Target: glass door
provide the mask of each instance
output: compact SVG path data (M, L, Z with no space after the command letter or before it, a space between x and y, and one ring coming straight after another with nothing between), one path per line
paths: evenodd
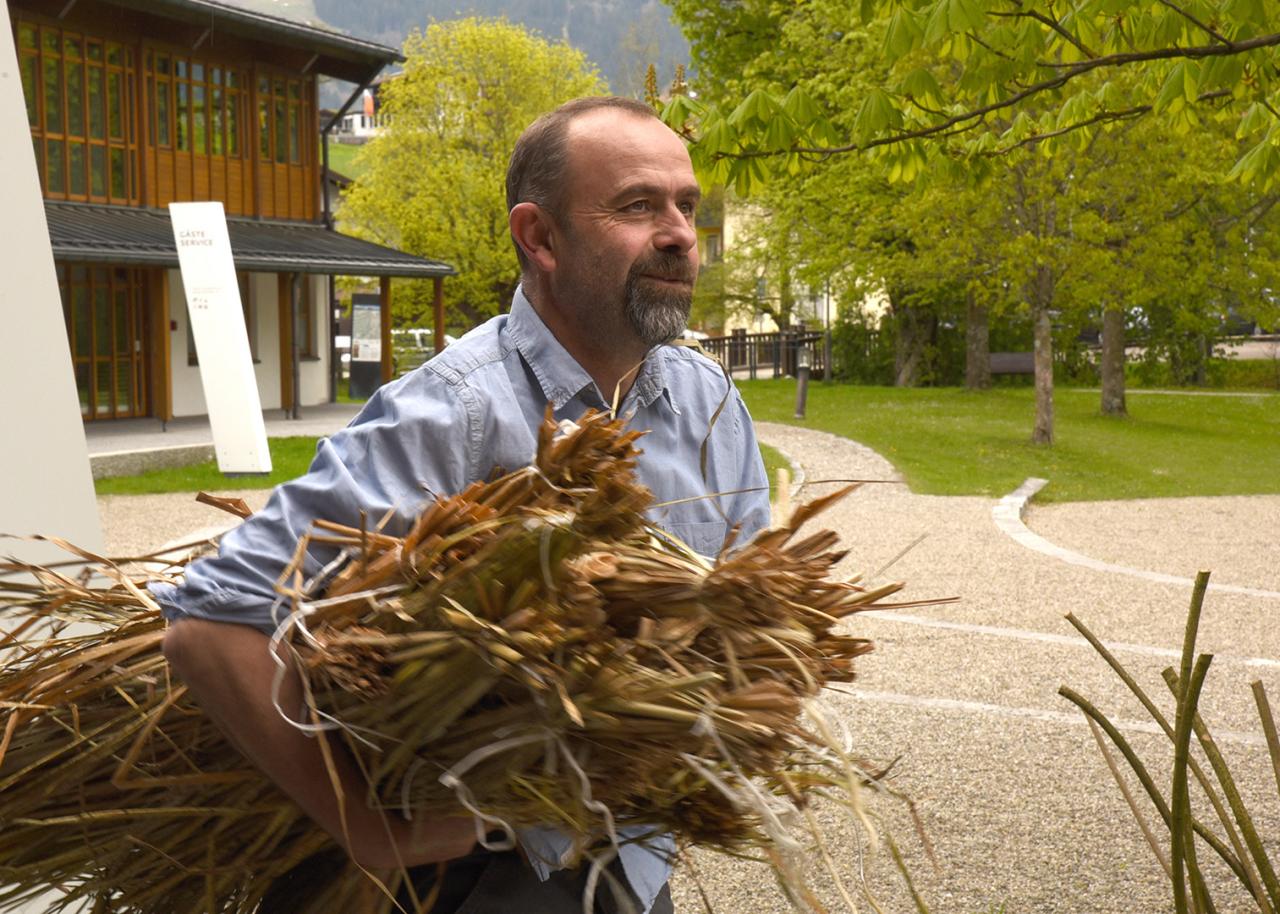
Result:
M145 328L143 300L144 278L142 271L128 268L79 265L62 265L59 270L61 287L78 393L83 417L87 420L144 416L147 412L145 376L146 364Z

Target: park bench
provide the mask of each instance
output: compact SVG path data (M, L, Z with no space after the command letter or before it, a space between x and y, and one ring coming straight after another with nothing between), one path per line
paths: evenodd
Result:
M995 375L1034 375L1034 356L1033 352L991 352L989 356L990 366L990 374Z

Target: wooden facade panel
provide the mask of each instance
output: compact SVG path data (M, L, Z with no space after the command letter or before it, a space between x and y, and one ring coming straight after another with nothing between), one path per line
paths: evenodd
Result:
M176 199L177 171L174 154L168 151L161 150L156 153L156 185L155 206L162 207Z
M289 167L285 165L272 165L272 182L273 210L277 218L284 219L290 218L289 184Z
M172 200L192 200L192 164L190 155L177 153L173 155L175 167L175 178Z
M215 196L211 196L211 165L209 156L196 155L191 158L192 163L193 181L192 189L193 199L199 200L214 199L220 199Z
M148 270L147 288L148 292L147 310L148 316L148 386L153 417L165 420L173 418L173 404L170 338L170 306L168 280L165 269Z
M227 189L226 195L228 212L235 215L252 215L251 186L245 178L246 171L239 160L232 159L227 161L225 178Z
M227 179L227 164L225 158L215 157L209 157L209 194L211 199L223 201L225 210L230 214L233 210L228 194Z
M279 343L279 351L281 407L287 410L293 407L294 400L292 364L293 330L292 289L292 273L280 273L277 280Z
M289 168L288 192L290 209L289 215L291 219L306 219L305 200L305 185L301 168Z
M149 206L156 206L159 193L157 183L157 156L154 148L150 148L145 151L144 158L145 191L142 205Z
M256 166L258 196L257 214L263 218L272 218L276 215L273 187L273 166L269 163L258 162Z

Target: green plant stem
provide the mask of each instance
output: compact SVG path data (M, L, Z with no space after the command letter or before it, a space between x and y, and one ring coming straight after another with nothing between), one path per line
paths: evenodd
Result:
M1172 878L1172 872L1168 859L1131 792L1125 782L1113 754L1106 743L1099 725L1090 717L1086 717L1086 721L1108 768L1120 791L1136 820L1148 845L1168 878Z
M1251 686L1259 713L1271 760L1276 781L1278 794L1280 794L1280 741L1277 737L1277 729L1265 690L1261 681L1253 681Z
M1248 852L1242 843L1239 833L1218 792L1198 762L1189 756L1188 765L1223 826L1240 866L1231 868L1246 884L1260 907L1262 914L1274 914L1275 909L1268 901ZM1114 655L1088 627L1071 612L1065 617L1091 645L1131 691L1171 741L1174 736L1173 728L1153 701ZM1280 764L1277 768L1277 782L1280 786ZM1280 759L1280 748L1276 756Z
M1162 818L1166 826L1171 828L1172 822L1170 808L1145 766L1127 741L1110 720L1091 703L1068 686L1061 686L1058 693L1077 706L1084 713L1098 724L1125 758ZM1194 832L1213 848L1241 881L1247 882L1247 875L1228 847L1201 823L1192 816L1191 821Z
M1190 837L1190 817L1187 764L1194 711L1212 656L1202 654L1189 671L1189 677L1181 680L1189 684L1179 696L1175 727L1171 806L1171 863L1173 870L1174 901L1176 914L1188 914L1186 871L1190 871L1194 891L1200 873L1194 859L1194 845ZM1190 668L1188 649L1194 645L1199 606L1202 602L1207 576L1202 573L1197 579L1196 589L1184 644L1183 667Z
M1203 720L1192 706L1191 725L1220 784L1239 825L1241 833L1268 893L1273 910L1280 902L1280 884L1261 841L1251 816L1220 750ZM1180 694L1180 682L1170 667L1163 672L1164 679L1175 696Z

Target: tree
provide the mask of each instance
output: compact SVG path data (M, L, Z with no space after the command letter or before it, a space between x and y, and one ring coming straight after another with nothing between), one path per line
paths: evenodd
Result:
M404 75L383 85L387 130L367 144L361 154L365 169L343 199L342 220L356 234L403 250L447 261L459 270L447 287L453 322L474 325L506 308L519 280L519 269L507 226L504 175L509 155L521 131L539 115L574 97L602 93L606 88L581 52L560 43L551 43L507 21L474 18L434 24L406 40ZM395 297L397 323L404 325L420 322L428 297L421 283L407 283Z
M669 122L697 137L696 155L702 166L744 187L802 159L877 149L889 169L907 180L930 166L975 171L983 161L1017 148L1088 136L1100 128L1153 114L1184 136L1209 119L1230 119L1245 144L1230 173L1245 183L1260 182L1265 188L1280 179L1280 99L1276 99L1279 38L1267 0L1071 0L1053 4L1032 0L811 0L803 5L747 0L727 6L715 0L671 0L674 12L690 39L700 72L719 74L721 91L711 106L680 98L670 107ZM781 37L808 31L815 62L841 56L843 45L864 28L881 42L877 58L885 76L859 95L854 123L845 125L817 92L756 80Z
M1037 409L1033 441L1052 441L1052 322L1079 322L1088 302L1084 290L1103 291L1087 278L1117 274L1125 258L1150 259L1162 246L1120 227L1123 212L1089 212L1088 177L1108 168L1115 186L1135 177L1132 155L1115 157L1105 168L1093 149L1107 126L1125 130L1142 118L1160 128L1163 144L1200 146L1202 136L1219 136L1227 120L1244 140L1231 159L1222 160L1215 177L1231 174L1255 201L1243 209L1264 214L1270 205L1255 198L1272 178L1280 132L1269 95L1279 35L1267 34L1260 5L1247 0L1172 3L1167 0L1066 0L1056 17L1041 4L1015 0L814 0L798 5L746 0L728 6L706 0L674 0L673 5L692 42L702 81L700 99L674 99L665 112L668 122L695 138L694 160L710 179L731 182L741 195L769 186L789 187L811 162L822 172L849 158L873 162L888 182L929 186L919 200L940 190L952 221L965 209L955 182L979 186L1004 209L1004 229L986 236L986 255L953 260L965 289L975 353L971 384L982 385L980 297L974 293L985 284L998 300L1016 289L1035 329ZM925 213L896 243L897 265L928 264L940 256ZM1135 295L1113 282L1102 319L1114 344L1117 314ZM1106 391L1112 396L1123 379L1122 343L1108 347ZM1256 231L1245 243L1216 235L1249 257L1263 241ZM1161 184L1138 178L1150 202ZM1091 225L1107 228L1102 241L1083 229ZM1178 222L1189 240L1199 234Z

